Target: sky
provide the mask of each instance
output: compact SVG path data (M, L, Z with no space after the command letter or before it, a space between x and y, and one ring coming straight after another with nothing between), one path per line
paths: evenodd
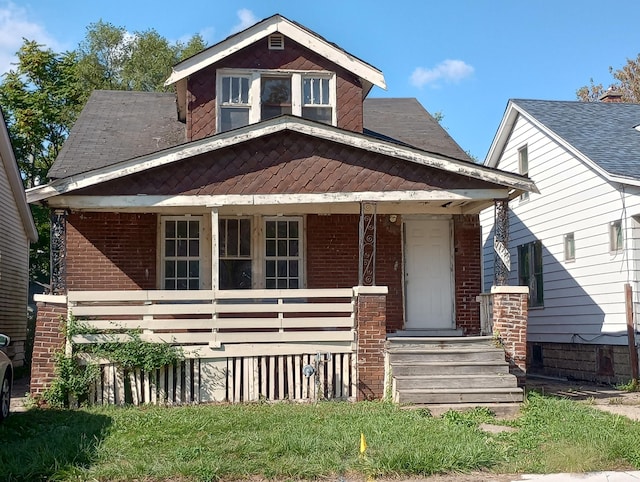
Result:
M510 98L557 100L576 100L576 90L593 80L606 86L613 82L608 67L617 69L640 54L640 1L624 0L608 8L603 1L585 0L368 0L326 0L313 2L296 0L190 0L183 3L174 1L110 0L102 2L90 0L0 0L0 73L8 72L24 37L59 52L75 49L84 38L89 24L102 20L132 32L154 29L171 42L187 40L195 34L201 34L209 46L258 21L277 13L304 25L345 50L381 70L385 76L387 91L374 86L369 97L415 97L432 114L438 112L444 116L442 124L463 149L481 161L485 158Z

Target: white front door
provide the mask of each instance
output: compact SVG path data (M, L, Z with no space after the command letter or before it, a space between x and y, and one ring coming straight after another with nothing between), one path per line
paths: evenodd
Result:
M453 312L454 299L453 292L453 267L451 229L450 219L405 219L405 293L406 313L405 329L451 329L456 327Z

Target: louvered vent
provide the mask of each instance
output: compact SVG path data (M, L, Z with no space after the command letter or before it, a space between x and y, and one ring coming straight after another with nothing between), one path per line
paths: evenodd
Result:
M284 36L281 34L273 34L268 37L269 45L269 49L272 50L283 50L284 48Z

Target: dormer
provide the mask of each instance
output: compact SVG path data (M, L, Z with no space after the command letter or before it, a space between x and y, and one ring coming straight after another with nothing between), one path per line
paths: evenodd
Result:
M363 131L363 101L373 86L386 87L383 75L379 70L355 57L306 28L279 15L274 15L176 65L165 85L176 84L179 118L186 123L188 140L196 140L229 130L260 122L276 116L285 114L302 117L357 132Z

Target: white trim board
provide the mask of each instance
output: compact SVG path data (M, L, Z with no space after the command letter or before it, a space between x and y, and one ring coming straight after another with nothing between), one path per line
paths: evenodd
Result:
M538 192L533 181L516 174L500 171L480 165L443 156L381 140L375 139L365 135L291 116L282 116L196 141L135 158L73 176L56 180L46 185L27 190L27 200L32 203L136 173L166 165L244 142L287 130L338 143L370 152L389 156L440 170L497 184L511 189L509 196L514 197L525 191Z

